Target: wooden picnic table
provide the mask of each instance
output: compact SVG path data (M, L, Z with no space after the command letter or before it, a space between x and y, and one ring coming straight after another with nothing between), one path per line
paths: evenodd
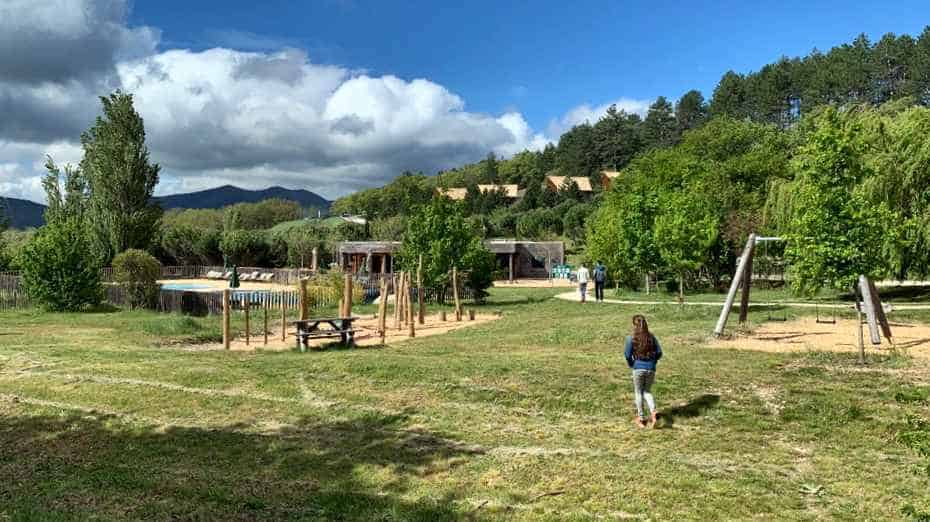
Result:
M297 348L302 352L306 351L310 339L339 337L343 345L350 346L354 346L354 336L355 330L351 327L355 318L351 317L344 318L317 318L293 321L291 324L295 325L296 329ZM322 325L328 325L330 328L321 328Z

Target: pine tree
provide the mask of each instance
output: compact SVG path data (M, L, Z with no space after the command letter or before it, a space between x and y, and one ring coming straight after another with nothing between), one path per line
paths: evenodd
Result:
M675 106L675 117L677 121L679 133L699 127L706 121L707 117L708 108L703 96L698 90L690 90L679 99Z
M671 146L677 143L679 137L677 125L672 106L664 97L660 96L656 100L650 107L646 117L643 123L643 130L644 140L647 148L659 148Z

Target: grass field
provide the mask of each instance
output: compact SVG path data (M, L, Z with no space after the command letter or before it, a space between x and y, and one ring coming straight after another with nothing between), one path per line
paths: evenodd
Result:
M543 520L886 519L930 519L930 370L922 360L870 354L868 366L857 365L855 354L742 352L705 347L718 310L710 307L585 305L549 299L565 289L495 289L487 309L504 311L503 320L390 347L305 353L232 353L198 350L191 342L216 339L219 321L133 312L62 315L22 312L0 314L0 520L143 519L245 520L264 519L415 520L473 519ZM665 350L655 390L664 418L656 431L634 427L629 375L620 351L633 312L646 313ZM894 319L930 321L929 312L910 312ZM766 318L762 311L751 314L753 321Z

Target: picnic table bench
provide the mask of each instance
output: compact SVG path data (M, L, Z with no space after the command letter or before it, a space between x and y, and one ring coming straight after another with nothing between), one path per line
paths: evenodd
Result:
M291 324L295 325L296 329L297 348L303 352L307 350L309 339L328 338L332 338L339 337L342 344L349 346L354 346L354 336L355 330L351 327L355 318L348 317L346 318L318 318L293 321ZM320 328L323 324L330 327L324 329Z

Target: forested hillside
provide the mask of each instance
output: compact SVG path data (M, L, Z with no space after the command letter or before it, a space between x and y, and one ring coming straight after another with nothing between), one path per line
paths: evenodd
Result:
M749 230L776 232L793 239L784 253L798 274L799 291L826 285L845 285L850 272L903 276L927 274L926 246L930 244L930 188L930 133L926 127L930 94L930 26L919 37L886 35L874 44L864 35L824 53L816 50L804 57L782 58L746 75L730 71L723 75L708 102L699 91L690 91L673 103L660 95L643 118L611 107L600 120L577 125L541 151L525 151L505 160L491 155L482 161L431 176L406 172L385 187L358 192L334 202L334 211L365 214L373 219L371 233L378 239L396 239L405 231L407 214L445 188L468 188L461 205L474 229L486 237L563 238L588 257L608 261L614 275L632 285L646 272L677 279L719 281L732 271L735 258ZM547 175L588 177L593 191L583 194L573 182L546 189ZM521 199L505 198L501 191L478 190L480 184L516 184L526 192ZM602 171L621 171L607 192L602 191ZM836 240L836 232L851 226L849 240ZM829 207L822 215L810 215L811 204ZM861 254L864 241L876 246L874 255ZM836 199L821 201L829 192Z

